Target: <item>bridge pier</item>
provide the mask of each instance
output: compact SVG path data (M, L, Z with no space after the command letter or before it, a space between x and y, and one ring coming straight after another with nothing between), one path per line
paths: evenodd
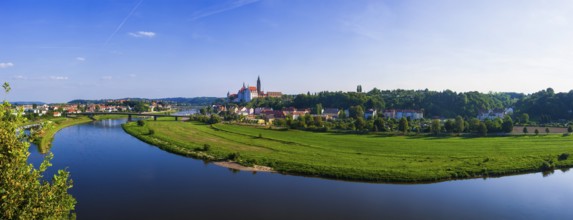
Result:
M178 117L176 115L175 117L175 121L178 121Z
M155 122L157 120L157 116L153 116Z
M128 121L131 122L132 120L132 115L130 114L128 114Z

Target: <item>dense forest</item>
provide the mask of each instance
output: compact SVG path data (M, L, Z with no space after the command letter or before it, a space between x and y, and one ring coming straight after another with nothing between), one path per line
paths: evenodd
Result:
M327 91L294 95L286 95L281 98L260 98L244 104L249 107L271 107L277 109L292 106L298 108L314 108L319 104L324 108L331 108L348 109L353 106L361 106L365 109L404 109L423 110L425 118L452 118L459 116L466 118L475 118L480 111L510 108L514 108L514 119L518 118L524 113L528 114L531 120L544 123L573 120L573 90L567 93L556 93L550 88L531 94L527 94L509 92L483 93L474 91L470 92L456 92L449 90L440 91L420 90L380 90L375 88L367 92L343 92L339 91L333 92Z

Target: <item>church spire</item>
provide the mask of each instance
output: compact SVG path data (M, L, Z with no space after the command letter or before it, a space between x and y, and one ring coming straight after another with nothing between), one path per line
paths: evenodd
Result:
M261 92L261 87L260 76L258 76L257 83L257 92L260 96Z

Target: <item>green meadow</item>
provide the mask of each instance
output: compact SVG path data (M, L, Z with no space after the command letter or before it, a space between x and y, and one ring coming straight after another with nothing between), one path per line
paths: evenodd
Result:
M556 168L565 168L573 166L573 158L568 157L573 151L573 137L559 134L543 135L519 135L499 137L435 137L426 135L398 136L383 134L349 134L330 132L322 133L294 130L272 130L265 128L226 124L207 125L197 122L160 121L146 121L142 127L133 122L125 124L124 129L130 134L144 141L171 152L207 160L232 160L247 166L255 164L272 167L277 172L349 180L383 182L428 182L467 178L488 177L549 170Z

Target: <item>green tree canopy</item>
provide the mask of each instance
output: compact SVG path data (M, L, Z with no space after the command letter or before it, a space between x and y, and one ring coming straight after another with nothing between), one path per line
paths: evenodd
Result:
M11 105L5 101L0 105L0 194L1 201L0 206L0 219L65 219L74 217L71 212L75 208L76 200L67 192L72 186L69 172L60 169L53 177L51 182L46 180L42 179L43 174L47 168L51 166L50 161L53 156L50 152L41 164L38 170L26 161L30 154L28 151L29 143L22 130L18 128L26 121L21 114L11 114ZM7 93L10 89L9 84L5 83L4 88Z
M487 136L488 130L487 125L485 123L481 122L480 122L478 126L478 133L482 136Z
M407 133L409 131L409 127L408 120L406 118L402 117L399 122L399 127L398 129L404 133Z
M461 116L457 116L455 119L455 123L454 132L458 133L462 133L464 130L465 125L464 120Z
M435 120L432 120L431 128L431 132L435 135L439 134L441 130L441 125L439 120L437 119L433 119Z
M506 133L511 133L513 131L513 127L514 127L512 118L509 116L507 114L503 120L502 127L502 131Z
M349 112L349 116L352 118L356 119L360 118L364 118L364 111L362 107L363 106L357 105L355 106L350 107Z

